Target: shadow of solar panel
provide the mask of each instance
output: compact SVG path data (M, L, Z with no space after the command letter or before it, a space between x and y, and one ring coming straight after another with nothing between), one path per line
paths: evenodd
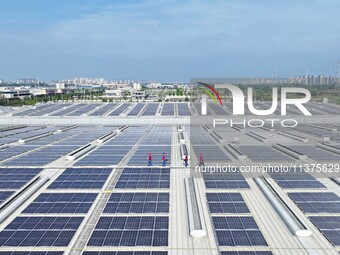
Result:
M250 213L250 212L240 193L208 193L206 194L207 198L209 207L211 213L232 213L234 214L239 213Z
M42 214L47 213L87 213L94 201L97 196L97 193L42 193L39 197L30 204L22 213L38 213Z
M112 170L111 168L67 168L47 189L99 189L103 186L106 181Z
M113 193L110 198L104 210L104 213L169 213L169 193Z
M0 246L68 246L69 243L83 219L82 217L17 217L2 231L0 233Z
M257 225L252 217L213 217L213 223L216 233L219 245L224 246L268 246L264 238Z
M115 187L115 188L120 189L137 189L150 188L148 189L157 188L170 188L170 168L125 168L122 173Z
M92 235L88 243L88 246L168 246L168 217L152 217L154 216L140 217L135 216L133 217L101 217L98 222Z
M329 241L331 243L335 246L339 246L340 244L340 216L310 216L309 218L311 221L321 232Z

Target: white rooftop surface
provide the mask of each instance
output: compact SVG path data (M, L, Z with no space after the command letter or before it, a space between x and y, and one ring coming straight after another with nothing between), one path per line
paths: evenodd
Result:
M142 116L143 110L136 116L128 116L128 112L137 104L131 104L128 111L123 112L120 116L109 117L110 112L106 112L106 116L14 116L15 112L3 114L0 119L0 169L25 168L43 168L43 171L37 174L40 178L34 181L29 180L26 185L14 190L17 196L9 196L0 206L0 252L11 251L59 251L66 255L94 251L132 251L158 251L173 255L216 255L226 251L268 251L275 255L301 254L320 255L340 254L340 238L337 244L332 243L312 222L309 217L314 216L334 216L340 218L340 211L331 213L323 212L304 213L288 194L294 192L323 193L330 192L340 197L340 184L323 174L316 174L315 178L322 184L323 188L282 188L277 180L266 174L264 179L285 207L305 229L310 231L311 235L306 237L294 235L271 201L265 194L256 180L256 176L246 176L245 180L250 188L207 188L203 175L195 171L200 151L205 155L204 146L213 146L220 149L230 164L235 166L275 164L293 165L318 164L340 164L340 134L339 117L327 115L313 116L311 124L303 123L296 129L289 129L289 135L282 128L243 128L190 126L190 117L178 115L178 103L174 104L174 116L161 116L162 103L161 102L155 116ZM88 244L101 216L111 217L138 216L168 217L168 230L167 245L156 246L126 245L92 246ZM19 240L3 244L3 235L10 223L18 217L84 217L67 246L20 246ZM102 213L112 193L169 193L169 212L151 213ZM221 245L218 241L217 231L214 227L213 217L241 217L253 217L267 245ZM150 169L164 169L160 165L162 151L170 149L168 164L165 169L170 168L170 188L116 188L124 168L148 168L146 159L148 150L153 150L153 165ZM98 194L87 213L24 213L25 209L43 193L93 193ZM67 188L51 189L47 188L68 168L84 169L97 168L107 168L112 169L101 188ZM206 193L240 193L250 212L246 213L212 213L208 203ZM199 239L190 235L190 222L192 215L200 219L207 234ZM45 155L57 155L47 164L35 164L36 160L34 154L46 149ZM194 177L195 192L188 196L185 179ZM189 168L184 167L182 154L183 145L190 152ZM16 154L6 154L9 148L29 147L33 148ZM210 140L205 144L195 143L193 127L202 133L196 138ZM204 155L205 165L226 162L213 160L209 162L209 156ZM93 152L95 156L90 165L82 164ZM117 156L114 164L99 164L106 159L111 159ZM120 146L127 146L127 153L120 157ZM189 196L199 207L198 212L188 201ZM105 149L119 149L111 155L105 155ZM323 143L325 129L330 138L329 142ZM67 149L69 145L69 152L58 154L57 148ZM132 158L139 154L143 159L138 163ZM30 193L40 180L45 180ZM310 153L306 148L316 151L316 155ZM32 107L26 107L17 112L22 112ZM197 114L190 105L191 114ZM272 157L260 152L273 153ZM202 145L195 152L195 145ZM184 140L178 138L182 133ZM2 154L10 155L2 158ZM238 150L235 155L234 147ZM340 227L336 231L340 234Z

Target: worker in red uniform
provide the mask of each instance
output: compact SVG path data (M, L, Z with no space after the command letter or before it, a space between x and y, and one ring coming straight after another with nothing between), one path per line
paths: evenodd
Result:
M200 153L199 164L199 166L204 166L204 161L202 153Z
M148 165L149 167L152 166L152 155L149 151L148 156Z
M167 161L165 152L163 152L162 157L162 166L165 167L166 165L166 161Z
M188 165L188 156L189 155L185 154L184 159L185 167L189 166Z

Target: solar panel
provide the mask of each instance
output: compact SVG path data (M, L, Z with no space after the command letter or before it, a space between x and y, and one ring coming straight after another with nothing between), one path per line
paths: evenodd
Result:
M139 114L146 104L147 103L139 103L126 115L129 116L138 116Z
M0 168L0 189L3 190L12 190L19 189L22 187L35 177L39 173L43 170L40 168L32 168L28 169L22 168Z
M221 255L271 255L274 254L270 251L223 251L222 250Z
M238 189L249 188L249 186L247 182L244 178L242 174L243 173L237 172L233 173L215 173L213 174L209 173L205 173L203 174L205 185L207 189Z
M249 158L253 161L293 161L293 159L286 155L270 147L263 145L243 145L238 147L239 150Z
M104 213L169 213L169 193L112 193L110 198L104 210Z
M83 168L85 169L77 168L67 168L47 189L101 189L106 181L112 170L111 168Z
M97 193L42 193L39 197L32 202L22 213L28 213L33 214L38 213L42 214L47 213L59 213L61 214L66 213L70 214L75 213L87 213L97 196Z
M88 246L168 246L168 217L162 216L157 217L151 216L134 216L132 217L100 217L100 218L96 226L88 243Z
M231 159L223 152L221 148L216 145L193 145L192 147L195 153L197 158L200 158L200 155L201 153L203 157L205 162L216 162L231 161Z
M219 245L222 246L267 246L267 242L266 242L257 225L255 221L252 217L230 217L212 217L214 226L216 233Z
M231 115L228 112L219 105L218 104L208 103L208 105L216 115L223 115L221 116Z
M191 114L190 109L188 103L177 103L178 112L178 116L190 116Z
M158 106L159 108L159 103L149 103L146 107L142 115L143 116L155 116L155 115L157 112Z
M168 189L170 186L170 168L124 168L122 173L115 187L115 188L120 189L146 189L164 188Z
M112 110L117 107L117 104L113 103L107 103L109 104L105 105L102 107L89 114L89 116L99 116L103 115L108 112Z
M10 197L14 192L10 191L0 191L0 205Z
M175 111L174 108L174 103L164 103L163 106L161 114L163 116L174 116Z
M311 145L286 145L290 148L298 152L307 156L312 159L316 160L317 161L340 161L340 156L334 153L327 151L321 149Z
M82 217L17 217L2 231L0 233L0 246L4 247L9 246L68 246L69 243L83 219Z
M162 158L163 152L165 153L168 165L171 165L171 160L170 162L171 156L171 146L164 146L158 145L156 146L140 146L136 151L129 161L127 165L144 165L144 166L148 165L148 153L151 153L153 158L153 164L154 166L158 166L162 165Z
M338 246L340 245L340 216L312 216L308 218L312 221L312 222L323 234L333 245Z
M166 255L169 253L166 251L128 251L123 250L125 251L87 251L82 253L82 255Z
M250 213L250 212L240 193L208 193L206 194L209 207L211 213L232 213L236 214L241 213Z
M127 109L130 105L129 103L123 103L123 104L114 109L108 116L118 116Z
M292 189L297 188L312 188L310 189L319 188L325 188L325 186L314 178L313 176L308 173L304 172L288 172L284 173L270 173L271 176L278 184L280 186L283 188L288 188Z
M0 255L62 255L63 253L63 251L0 251Z
M329 192L320 193L322 192L315 193L309 192L310 193L302 192L300 193L290 193L288 194L290 198L294 201L303 212L308 213L340 213L340 196L339 198L336 194Z

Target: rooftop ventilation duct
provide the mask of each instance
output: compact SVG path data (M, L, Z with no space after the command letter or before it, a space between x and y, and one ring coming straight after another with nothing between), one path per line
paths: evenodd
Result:
M186 198L187 204L188 215L189 225L189 231L191 236L196 238L200 238L207 235L207 233L204 221L202 210L202 205L199 198L199 194L197 184L194 178L190 177L192 178L186 178L185 181Z
M295 235L301 237L307 237L312 235L312 232L306 228L303 224L298 218L291 210L288 206L280 197L267 181L262 177L253 178L259 187L262 192L271 204L280 217L291 232Z

